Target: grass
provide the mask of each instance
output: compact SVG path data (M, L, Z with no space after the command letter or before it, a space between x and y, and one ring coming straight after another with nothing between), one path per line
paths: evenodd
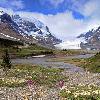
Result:
M86 59L86 65L85 63L84 67L87 68L87 70L91 70L89 71L100 73L100 52L98 53L93 57Z
M11 69L7 71L6 72L2 70L2 67L1 69L2 71L0 72L4 75L2 77L1 75L0 82L0 86L4 86L13 87L23 86L27 85L27 80L31 80L37 84L38 85L46 86L51 87L55 86L57 82L59 82L61 80L67 81L67 78L69 77L65 77L62 73L64 69L50 68L45 68L41 66L35 65L13 65Z
M10 47L4 48L6 47L0 48L0 58L2 58L2 56L4 49L8 49L9 53L12 58L20 57L24 57L37 55L46 54L44 55L53 54L52 50L39 46L34 44L35 45L31 45L27 47L22 46L21 48L16 46Z
M65 88L60 91L60 95L63 99L64 98L71 100L100 100L100 88L99 87L89 86L82 86L78 87L74 87L68 88L70 89Z
M98 53L94 56L86 59L80 59L76 58L67 60L64 62L74 64L78 66L83 67L85 70L96 73L100 73L100 52Z
M89 52L90 51L80 50L65 50L67 49L61 50L52 50L35 44L31 44L33 45L25 46L20 46L22 45L19 46L15 45L7 47L0 47L0 58L2 58L2 56L4 49L8 49L9 53L11 56L11 58L15 58L20 57L18 58L23 57L25 57L37 55L51 55L57 57L61 57L68 56L77 55L90 53L92 53L90 52L95 53L91 51Z
M63 49L65 50L55 50L54 53L56 57L61 58L59 57L72 56L77 55L90 53L90 52L83 50L69 50Z
M33 73L32 79L36 81L38 83L42 85L46 85L51 87L52 86L56 85L56 83L62 80L64 81L68 81L67 80L68 77L66 77L61 74L62 70L61 69L49 68L45 68L45 69L41 67Z

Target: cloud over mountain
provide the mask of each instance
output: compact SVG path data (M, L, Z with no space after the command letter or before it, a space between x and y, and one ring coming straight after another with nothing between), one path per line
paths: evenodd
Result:
M2 2L0 2L0 9L9 12L10 14L13 13L18 14L24 17L28 17L31 21L33 17L34 18L38 19L48 26L53 34L54 32L55 34L58 38L60 38L65 41L70 39L73 38L81 33L83 33L91 29L92 28L96 27L100 25L100 14L99 10L100 8L99 3L100 5L100 0L33 0L35 1L29 0L31 1L25 0L9 0L12 2L10 2L7 0L2 0ZM6 3L8 3L7 5L6 7ZM14 9L16 8L17 10ZM28 3L29 1L29 5ZM42 13L41 11L42 9ZM81 17L82 16L84 17Z

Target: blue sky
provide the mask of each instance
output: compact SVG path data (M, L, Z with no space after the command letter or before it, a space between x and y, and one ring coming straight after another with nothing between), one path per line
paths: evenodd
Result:
M56 15L54 14L65 12L66 10L71 11L72 11L74 17L80 19L85 17L79 12L77 10L76 12L73 8L72 10L72 5L74 5L73 2L74 4L73 0L1 0L0 5L1 7L8 8L6 7L11 8L16 11L22 10L25 11L36 12L46 14L46 15L51 14ZM84 4L89 0L79 0L81 5L81 3L85 3Z
M84 16L78 12L73 10L72 10L70 5L72 4L71 0L55 0L55 3L54 0L30 0L30 1L28 0L24 0L25 6L26 7L22 10L26 10L27 12L27 10L32 12L36 12L46 14L54 14L54 15L58 13L65 12L67 10L71 10L73 12L73 16L76 18L80 18L78 19L83 18L84 18ZM57 2L59 3L56 3Z
M71 38L76 36L93 28L98 26L100 22L100 17L99 19L100 14L99 10L100 8L99 3L100 5L100 0L0 0L0 10L2 10L10 14L18 14L23 17L26 17L31 19L34 18L38 19L48 26L53 34L54 34L58 37L64 40L65 42L67 39L71 39Z

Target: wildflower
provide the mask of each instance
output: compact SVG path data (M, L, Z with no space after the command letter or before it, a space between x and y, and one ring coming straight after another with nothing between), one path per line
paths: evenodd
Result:
M64 81L60 81L59 84L59 85L61 89L64 85Z
M91 93L100 94L100 90L96 90Z
M25 82L25 79L22 79L18 80L19 83L21 83Z
M33 83L33 81L32 80L28 80L27 82L29 90L32 91L34 90Z
M33 81L32 80L28 80L27 83L29 86L33 85Z

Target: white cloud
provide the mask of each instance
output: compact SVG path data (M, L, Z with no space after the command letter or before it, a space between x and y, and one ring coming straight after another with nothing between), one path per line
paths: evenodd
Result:
M80 12L82 15L92 17L90 16L97 15L98 17L98 13L100 15L99 11L100 7L100 0L72 0L73 2L71 8L73 10Z
M27 17L31 19L35 18L41 21L51 29L49 30L57 36L57 37L62 39L66 41L67 40L72 38L82 33L87 31L92 28L98 26L96 25L100 25L100 20L95 19L85 20L78 20L74 18L71 12L65 11L67 12L61 13L59 13L55 15L45 15L40 13L24 12L17 12L18 14L24 17Z
M49 1L52 5L56 7L60 4L64 2L64 0L49 0Z
M93 0L91 1L93 2L88 2L82 7L85 8L81 10L83 11L79 12L86 16L91 16L89 15L95 14L93 13L97 10L98 6L97 8L98 4L98 3Z
M87 19L80 19L82 20L76 19L74 18L71 11L66 11L62 13L58 13L55 15L45 15L41 13L28 12L22 11L18 11L20 12L15 12L18 14L24 17L27 17L31 19L35 18L41 21L50 28L50 31L55 34L58 38L60 38L65 41L70 39L80 34L89 30L94 27L96 27L100 25L100 20L98 16L97 15L98 14L90 15L92 16ZM12 14L13 12L13 10L9 8L10 9L3 8L1 7L0 9L8 13ZM85 7L88 9L90 8ZM91 10L90 12L92 12ZM98 17L98 20L97 18Z
M10 8L6 8L0 7L0 11L6 12L7 13L11 15L15 12Z
M24 4L22 0L14 0L10 3L12 7L13 6L18 8L16 9L23 9L24 8Z
M51 8L57 8L60 4L64 2L66 0L41 0L43 1L40 0L36 0L40 2L39 3L43 5L43 6L48 5L53 7Z
M85 16L85 19L75 19L72 13L72 11L67 11L60 13L55 14L57 15L45 15L41 13L27 12L23 11L15 12L15 13L20 15L24 17L27 17L31 19L35 18L41 21L50 28L50 31L55 34L56 37L60 38L65 41L68 41L61 44L59 45L63 46L61 47L66 46L67 48L68 44L68 43L70 44L75 42L79 43L79 42L75 40L74 42L74 40L70 42L67 42L71 39L80 34L86 32L91 29L100 25L100 13L99 9L100 9L99 3L100 5L100 0L88 0L86 3L85 0L72 0L73 4L72 5L71 10L74 10L81 13L81 14ZM56 4L54 5L56 6L63 2L65 0L51 0L52 4ZM0 8L0 9L6 11L4 12L9 12L10 14L13 13L13 10L9 8L9 9ZM19 2L19 4L17 6L21 4ZM81 1L82 3L79 2ZM6 0L5 1L6 3Z
M55 15L45 15L40 13L24 12L16 12L20 15L24 17L27 17L31 19L35 18L41 21L50 28L50 31L55 34L55 36L63 40L64 42L56 46L59 48L60 47L62 49L66 48L67 49L80 49L80 45L79 45L81 41L84 41L82 40L76 40L78 39L74 38L82 33L86 32L90 30L95 27L98 27L100 24L100 19L97 19L97 17L93 18L92 17L91 15L90 19L84 19L78 20L80 19L75 19L72 14L72 12L68 11L67 11L63 13L59 13Z
M7 3L7 0L0 0L0 4L3 5Z
M55 46L59 49L81 49L80 44L80 40L76 39L77 40L66 41L61 43Z
M24 3L23 2L25 1L21 0L0 0L0 6L6 8L15 10L22 9L25 7Z

